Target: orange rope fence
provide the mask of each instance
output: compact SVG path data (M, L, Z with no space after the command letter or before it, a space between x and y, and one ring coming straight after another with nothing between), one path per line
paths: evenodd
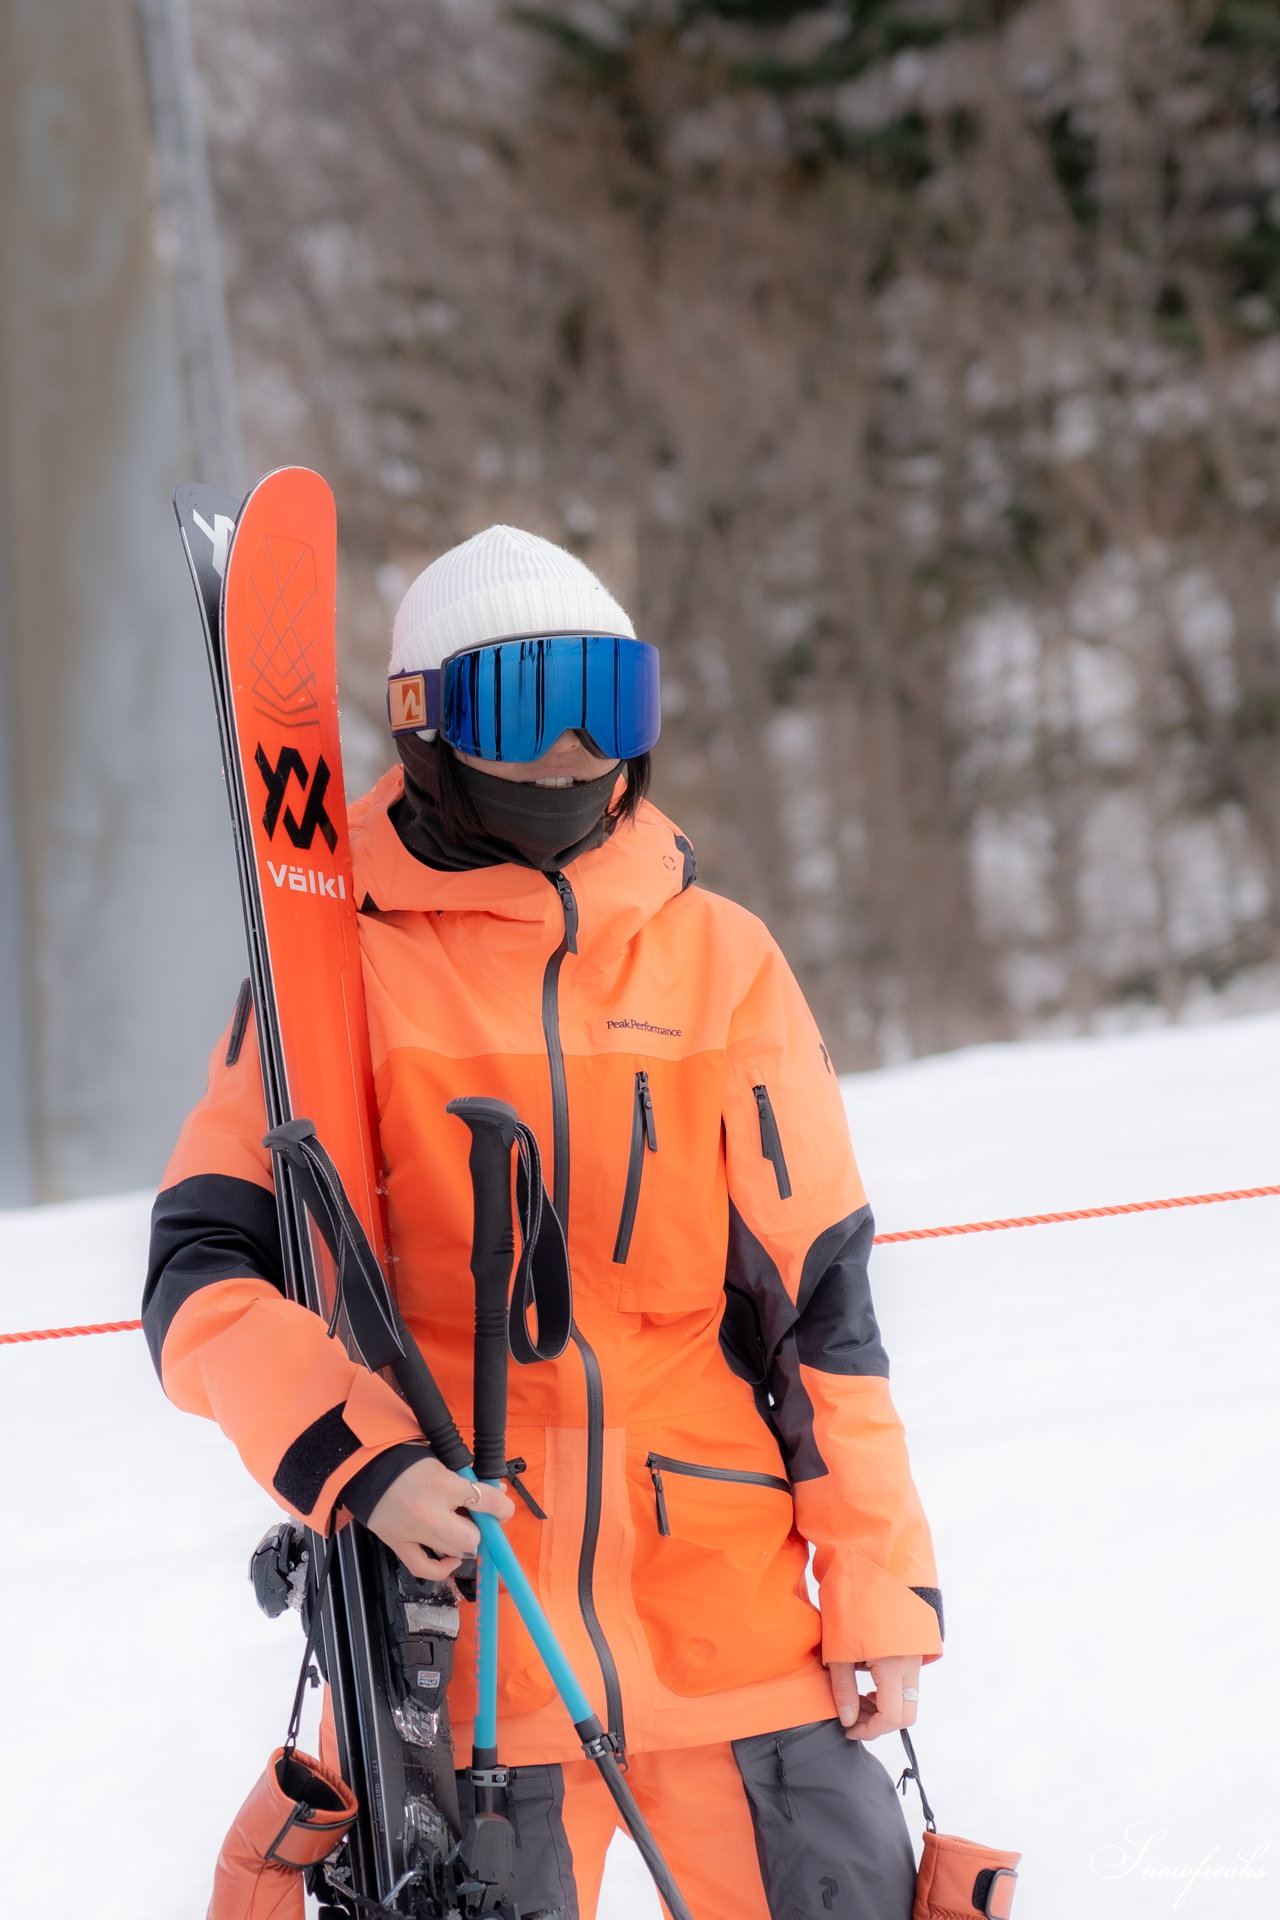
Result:
M0 1344L18 1344L87 1335L141 1330L141 1320L131 1320L100 1324L14 1332L0 1334Z
M1280 1184L1259 1187L998 1219L877 1234L875 1244L884 1245L953 1236L1103 1218L1280 1195ZM15 1332L0 1334L0 1345L26 1343L79 1336L140 1330L142 1323L137 1319L101 1324Z
M1161 1210L1280 1195L1280 1184L1254 1188L1178 1197L945 1226L884 1233L876 1236L876 1244L888 1244L957 1235L1093 1219Z

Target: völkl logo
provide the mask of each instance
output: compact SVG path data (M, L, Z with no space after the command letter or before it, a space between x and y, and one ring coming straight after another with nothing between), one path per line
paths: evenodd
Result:
M292 865L283 862L278 865L268 859L267 865L275 886L297 892L307 892L324 897L339 899L346 899L344 876L327 876L319 870Z
M332 853L336 849L337 834L324 806L324 798L330 779L330 771L322 755L318 760L313 777L297 748L283 747L273 768L260 743L253 757L267 789L267 800L261 822L269 840L273 839L280 817L292 845L308 851L318 830ZM284 803L290 779L295 779L307 797L301 820Z

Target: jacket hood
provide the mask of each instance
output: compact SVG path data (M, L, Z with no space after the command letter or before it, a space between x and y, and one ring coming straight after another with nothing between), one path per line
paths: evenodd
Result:
M355 893L363 911L471 912L540 925L560 922L560 905L550 876L534 869L508 864L446 872L428 866L405 849L388 814L403 792L403 767L395 766L351 806L349 817ZM603 845L575 859L568 874L579 909L578 946L580 952L605 942L616 948L631 939L667 902L681 893L697 877L693 851L685 835L651 803L643 800L633 820L622 822Z

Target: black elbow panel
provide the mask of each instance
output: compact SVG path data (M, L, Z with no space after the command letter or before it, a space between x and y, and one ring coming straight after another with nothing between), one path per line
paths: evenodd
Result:
M797 1302L792 1303L773 1258L731 1203L726 1278L726 1306L719 1337L729 1367L754 1386L758 1410L777 1436L793 1483L824 1476L828 1469L817 1444L812 1403L801 1376L801 1366L829 1374L887 1376L889 1370L871 1300L866 1269L875 1229L869 1206L834 1224L819 1235L805 1257Z
M816 1239L805 1258L797 1301L796 1346L801 1364L833 1374L889 1376L889 1366L871 1299L867 1269L875 1234L874 1219L867 1206L829 1228Z

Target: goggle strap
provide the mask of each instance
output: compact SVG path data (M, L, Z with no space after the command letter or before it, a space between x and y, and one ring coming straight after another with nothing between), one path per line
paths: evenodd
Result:
M393 735L438 729L440 721L441 688L441 669L435 668L394 674L388 677L387 702L390 728Z

